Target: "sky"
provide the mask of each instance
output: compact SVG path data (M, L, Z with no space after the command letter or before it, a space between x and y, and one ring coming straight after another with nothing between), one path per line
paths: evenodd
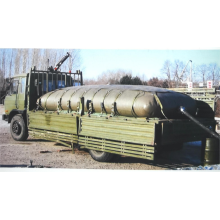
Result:
M102 49L82 49L80 54L82 59L82 70L85 78L90 79L95 78L104 71L122 69L132 71L133 76L139 75L140 77L143 73L146 77L147 80L153 77L157 77L161 76L160 70L163 66L165 60L169 60L172 62L175 60L179 60L186 64L190 60L192 60L192 64L199 65L204 64L217 63L220 68L220 50L133 50L125 49L127 50L122 50L108 49L110 50Z

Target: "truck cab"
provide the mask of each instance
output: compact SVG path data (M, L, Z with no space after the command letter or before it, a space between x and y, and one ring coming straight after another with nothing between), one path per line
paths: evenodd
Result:
M26 94L27 74L20 74L13 77L12 77L10 85L7 91L7 94L5 100L5 118L14 110L19 110L24 111L26 107L26 97L25 99Z
M16 140L24 140L27 136L27 112L32 110L36 108L36 103L38 98L45 94L54 90L77 85L82 85L82 72L77 69L76 73L55 71L49 70L37 70L36 67L32 67L29 73L18 74L11 78L10 83L7 89L7 94L5 98L5 114L2 115L2 119L7 121L12 124L10 126L12 137ZM17 134L22 134L22 129L25 134L21 135L21 137Z

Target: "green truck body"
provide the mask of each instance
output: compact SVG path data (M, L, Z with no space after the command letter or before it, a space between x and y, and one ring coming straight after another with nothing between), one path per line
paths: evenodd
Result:
M21 74L14 77L12 83L11 90L5 99L5 116L11 124L10 126L12 137L16 140L23 140L27 138L28 134L35 138L44 139L57 142L73 148L75 144L82 149L88 149L94 160L101 161L109 161L113 155L122 155L153 160L156 152L164 149L168 146L173 146L177 148L185 142L196 141L200 141L209 136L204 130L188 119L175 119L157 118L135 117L130 117L115 115L104 113L95 113L91 114L84 109L84 100L82 95L78 101L78 106L76 111L69 110L62 110L57 102L57 109L53 111L49 111L46 109L39 109L36 103L39 98L47 93L56 89L67 87L72 85L72 78L68 73L44 71L39 71L34 68L27 74ZM203 114L198 120L206 126L216 127L214 117L206 117Z
M213 110L214 112L215 108L216 94L215 88L169 88L169 90L186 94L197 100L200 100L206 102Z

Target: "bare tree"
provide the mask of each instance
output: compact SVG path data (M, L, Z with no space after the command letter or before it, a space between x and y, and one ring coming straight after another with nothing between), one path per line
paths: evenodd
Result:
M69 51L71 55L71 68L73 69L77 69L79 68L82 61L81 58L80 54L80 50L78 49L73 49L69 50Z
M167 60L164 62L164 64L161 70L161 73L166 76L167 81L169 89L170 88L172 88L173 75L172 72L172 65L171 61Z
M173 86L178 87L181 83L183 87L187 85L184 84L189 81L190 66L185 67L185 65L182 61L176 60L172 63L168 60L166 60L161 70L162 75L164 76L168 83L169 88ZM205 85L207 80L212 80L215 85L217 85L219 80L220 80L220 70L219 66L215 63L196 65L194 62L192 66L192 71L193 81L196 85L197 84L202 81Z
M187 62L186 64L179 60L175 60L173 65L172 65L173 81L172 79L174 86L178 88L180 84L182 84L189 81L190 79L189 75L190 71L190 67L189 67Z
M216 75L215 80L216 78L215 85L220 86L220 67L217 67L216 70Z
M15 49L15 59L14 64L15 62L14 69L14 74L19 74L21 69L21 61L22 53L22 49Z
M41 49L32 49L32 66L34 66L38 67L40 62L40 57Z
M208 70L208 66L206 64L202 64L202 65L197 66L197 70L198 74L202 80L202 81L204 85L207 79Z
M4 49L0 50L0 93L2 91L4 80L4 74L2 70L2 63L4 59L3 60L3 56L4 50L2 50Z
M0 65L1 73L4 77L8 76L10 77L15 74L18 74L24 72L28 72L31 67L36 65L37 69L47 70L48 66L48 58L50 62L49 64L54 67L54 66L68 51L72 55L69 60L69 62L65 62L62 66L62 71L68 71L74 69L74 71L78 68L80 67L81 63L80 54L80 50L70 49L25 49L19 48L21 49L0 49Z
M187 62L186 65L183 61L177 60L176 60L172 63L171 61L167 60L164 63L163 67L161 70L162 75L165 76L166 81L167 79L168 86L169 88L174 87L184 86L187 81L189 81L189 77L190 69ZM164 78L163 76L162 78Z
M130 71L125 70L121 69L117 69L119 70L108 70L104 72L97 76L97 79L85 79L84 82L85 85L93 85L110 84L119 84L122 77L126 75L132 76L132 72Z
M29 58L28 53L28 49L22 49L22 71L23 73L27 72L28 56Z
M10 78L13 74L12 75L12 71L14 64L14 51L12 48L11 53L9 64L9 76Z
M6 52L4 49L2 52L1 68L3 76L4 77L5 77L6 67Z
M207 79L212 80L214 85L218 84L217 81L219 81L219 74L218 67L216 63L211 63L208 65L208 69L207 73L208 71L207 75Z

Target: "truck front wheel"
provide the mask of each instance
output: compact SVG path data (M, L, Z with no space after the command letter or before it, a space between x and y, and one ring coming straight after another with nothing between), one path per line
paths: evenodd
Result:
M28 133L27 126L26 126L24 121L22 115L18 114L14 116L11 121L10 126L10 130L12 138L17 141L23 141L27 139L28 135Z
M113 158L114 154L109 153L100 151L90 150L89 151L89 152L92 158L97 161L102 162L107 162L111 160Z

